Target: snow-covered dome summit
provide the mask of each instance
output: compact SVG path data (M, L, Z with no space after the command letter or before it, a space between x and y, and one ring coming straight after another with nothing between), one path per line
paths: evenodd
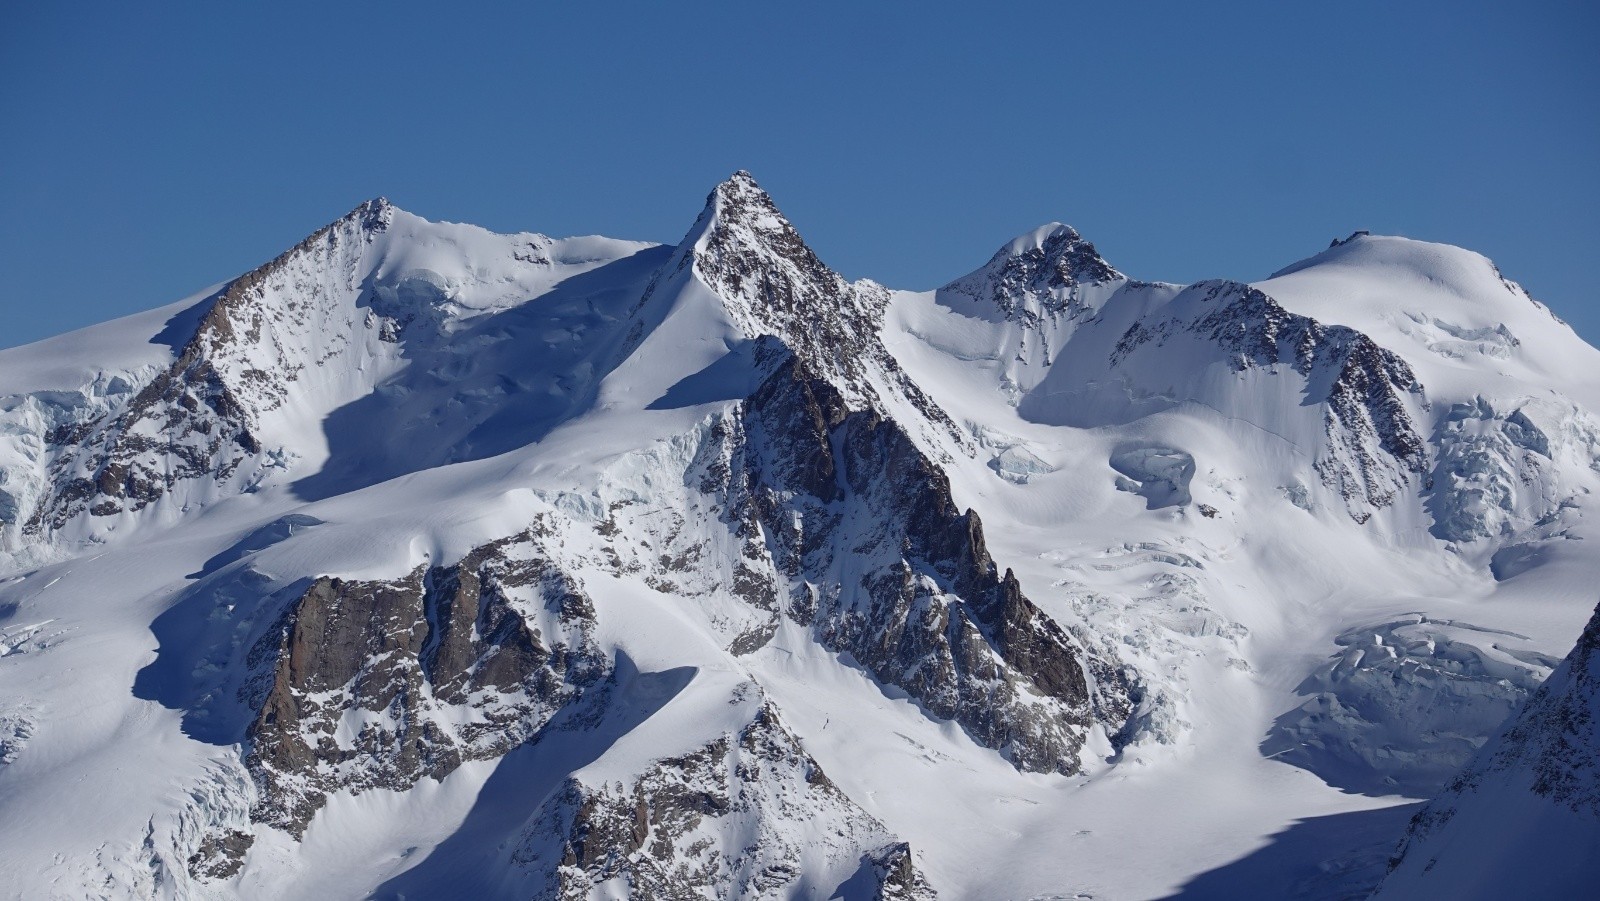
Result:
M1551 386L1590 402L1600 401L1600 354L1486 257L1463 248L1402 237L1358 234L1254 284L1292 310L1331 324L1349 325L1403 356L1423 373L1424 380L1448 393L1486 376L1503 376L1523 383L1530 390Z

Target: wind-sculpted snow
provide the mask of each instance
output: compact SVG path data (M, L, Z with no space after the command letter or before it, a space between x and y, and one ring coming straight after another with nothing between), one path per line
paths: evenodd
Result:
M1369 793L1426 796L1438 791L1465 766L1505 719L1515 711L1558 662L1529 649L1525 636L1480 629L1463 623L1431 621L1420 614L1377 626L1348 631L1336 640L1343 650L1335 662L1310 675L1298 689L1311 699L1280 717L1261 749L1265 755L1312 770L1336 786Z
M1569 655L1457 778L1415 817L1375 898L1447 897L1484 899L1512 897L1576 898L1592 895L1600 870L1600 746L1600 613L1598 609Z

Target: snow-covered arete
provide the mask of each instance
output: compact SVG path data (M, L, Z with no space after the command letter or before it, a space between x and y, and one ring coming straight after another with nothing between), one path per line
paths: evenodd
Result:
M830 271L746 172L718 186L679 246L490 233L368 202L257 271L169 307L0 354L0 891L31 896L414 897L1158 897L1240 859L1284 853L1273 834L1409 802L1448 780L1569 647L1595 603L1587 508L1600 479L1600 355L1475 253L1405 239L1357 236L1259 283L1146 284L1119 273L1076 230L1053 224L1013 240L977 271L933 292L899 292ZM1381 878L1365 833L1304 859L1327 891L1360 892ZM1430 725L1446 701L1454 732Z

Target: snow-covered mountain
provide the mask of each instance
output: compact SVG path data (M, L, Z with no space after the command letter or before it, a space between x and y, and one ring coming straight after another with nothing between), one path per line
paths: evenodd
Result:
M1600 470L1600 355L1482 257L1453 247L1358 234L1259 283L1150 284L1125 277L1072 228L1051 224L1007 243L985 265L933 292L900 292L833 273L746 172L719 185L679 245L509 234L426 221L375 199L255 271L164 308L0 354L0 811L0 890L29 897L496 897L1137 898L1261 884L1307 897L1348 897L1377 885L1409 804L1444 789L1551 672L1595 605L1587 512Z

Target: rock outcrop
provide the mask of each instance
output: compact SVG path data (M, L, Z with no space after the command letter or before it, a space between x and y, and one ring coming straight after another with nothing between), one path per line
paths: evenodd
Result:
M810 627L822 644L855 660L882 683L904 689L933 716L957 722L979 743L998 750L1021 769L1076 773L1083 741L1098 712L1114 719L1128 712L1123 687L1090 684L1083 650L1025 596L1013 575L991 559L977 513L956 507L947 478L896 423L870 410L851 410L841 392L811 372L798 356L776 352L771 374L744 404L740 419L723 433L727 445L707 487L725 494L729 510L758 522L768 570L778 575L775 591L787 616Z
M611 665L593 641L594 608L576 584L544 557L530 533L481 547L453 566L421 568L396 581L315 580L251 652L250 663L260 673L245 690L257 714L249 729L245 760L260 792L253 819L299 835L330 791L378 788L405 790L424 777L443 778L466 760L497 757L534 737L558 710L604 679Z
M882 407L888 402L904 401L941 434L960 442L963 435L941 408L926 396L883 345L881 334L889 290L869 281L850 283L823 263L748 172L740 171L719 185L708 198L704 211L641 301L641 307L676 276L688 270L718 296L734 325L750 338L774 336L841 392L853 408Z
M1219 351L1235 373L1256 369L1292 371L1304 379L1306 400L1322 409L1324 440L1313 465L1322 482L1343 496L1352 517L1364 522L1374 510L1391 505L1405 488L1422 486L1429 467L1428 444L1419 432L1409 408L1427 406L1423 386L1406 361L1352 328L1326 324L1288 311L1261 290L1235 282L1219 281L1193 285L1173 303L1131 325L1119 339L1109 359L1114 371L1147 348L1159 348L1180 337L1201 340L1212 352Z
M1057 223L1040 229L1000 249L986 265L970 275L946 285L941 291L957 292L993 304L1002 315L1027 327L1035 327L1048 318L1081 319L1094 311L1084 298L1084 287L1106 285L1126 278L1109 264L1089 242L1070 226Z
M765 701L756 700L744 724L689 752L657 760L630 781L596 785L572 777L539 808L511 857L518 866L534 876L538 897L584 900L603 887L621 887L636 899L776 898L825 872L850 872L858 860L874 861L871 890L886 898L932 897L915 869L908 847L893 840L879 823L840 791ZM748 704L760 694L752 685L733 704ZM923 895L906 894L920 887Z

